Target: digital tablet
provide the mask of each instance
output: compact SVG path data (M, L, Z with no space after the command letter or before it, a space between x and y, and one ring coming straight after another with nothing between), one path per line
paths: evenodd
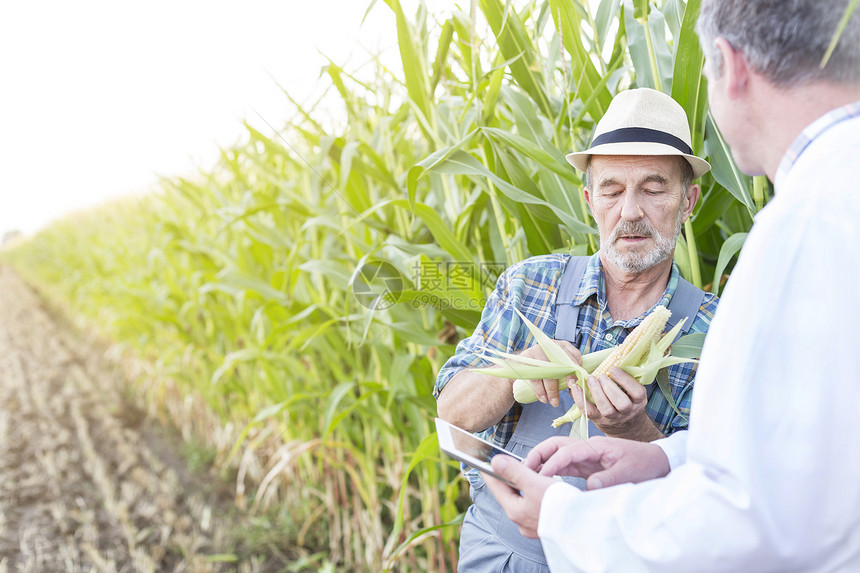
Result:
M495 455L500 454L511 456L517 460L522 461L520 457L445 421L437 417L435 421L439 443L442 450L450 456L468 465L493 476L516 488L516 486L496 473L492 468L490 461Z

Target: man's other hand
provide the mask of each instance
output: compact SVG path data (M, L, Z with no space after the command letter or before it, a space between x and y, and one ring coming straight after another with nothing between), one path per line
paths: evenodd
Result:
M581 389L572 378L568 380L571 395L582 413L587 411L587 418L594 422L597 427L607 435L641 441L650 441L664 437L648 416L645 409L648 399L647 390L636 379L620 368L614 368L610 371L611 377L604 375L599 378L588 376L587 383L594 403L585 398Z
M527 468L538 472L544 476L569 476L586 478L588 489L597 489L625 483L636 483L666 476L670 471L669 461L661 447L653 444L617 438L603 437L595 437L585 441L576 438L552 437L538 444L528 455L522 464Z
M558 379L535 379L529 381L539 401L543 403L548 403L555 407L559 405L559 383ZM581 354L577 348L568 341L564 340L553 340L566 354L572 358L575 363L581 365L582 361ZM539 345L534 345L519 353L522 356L539 360L547 361L549 359Z

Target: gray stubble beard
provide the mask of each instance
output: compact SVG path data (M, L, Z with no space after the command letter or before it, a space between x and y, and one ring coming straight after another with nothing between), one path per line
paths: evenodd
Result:
M601 237L601 251L607 261L625 272L632 273L640 273L660 263L673 256L677 239L680 234L683 222L683 210L679 209L674 228L672 237L663 236L649 223L643 220L633 222L621 221L612 232L608 240L604 242ZM622 254L614 247L620 235L631 234L654 237L655 241L654 247L643 255L634 253Z

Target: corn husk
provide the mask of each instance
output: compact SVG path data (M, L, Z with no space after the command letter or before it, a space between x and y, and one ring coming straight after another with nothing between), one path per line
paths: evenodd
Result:
M492 356L485 357L494 367L473 369L477 372L515 380L513 387L514 399L523 404L534 402L537 398L528 380L541 379L558 379L560 391L568 388L567 381L571 376L581 388L587 399L593 402L586 383L587 377L601 368L617 347L583 355L581 365L576 364L559 346L517 310L521 319L544 351L549 360L540 360L488 349ZM660 335L665 323L663 319L656 333L636 344L636 349L615 364L645 386L654 382L660 370L669 366L686 362L695 362L704 340L704 334L694 334L681 337L673 346L673 341L683 326L684 320L664 334ZM587 438L587 420L576 405L554 421L553 428L566 423L575 423L571 434ZM680 414L669 387L661 384L660 389L676 412ZM664 313L670 313L664 307L656 307ZM633 337L636 329L627 338Z

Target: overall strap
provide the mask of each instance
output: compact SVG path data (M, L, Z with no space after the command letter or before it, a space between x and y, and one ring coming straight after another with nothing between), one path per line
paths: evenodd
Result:
M667 323L666 330L669 330L677 324L681 319L687 318L683 326L676 339L688 333L697 315L706 295L704 291L696 287L680 276L677 286L668 307L672 314Z
M579 332L578 318L579 312L579 307L571 304L579 289L580 283L587 269L590 257L586 256L571 256L566 264L564 272L560 283L559 290L556 300L556 331L555 338L571 341L575 346L579 344L578 336Z

